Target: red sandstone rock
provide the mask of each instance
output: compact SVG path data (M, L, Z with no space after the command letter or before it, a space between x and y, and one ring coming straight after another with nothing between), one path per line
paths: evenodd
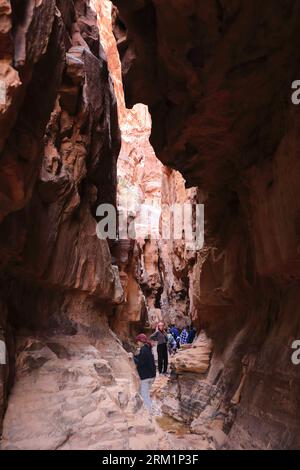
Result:
M158 156L163 163L182 172L188 185L199 185L201 202L205 203L206 230L204 247L198 259L194 279L193 311L199 326L205 327L214 340L216 358L223 360L223 367L208 386L211 394L215 382L221 401L215 406L224 409L224 430L229 435L226 446L246 448L299 448L299 425L293 418L299 414L297 371L290 360L290 347L292 340L300 335L299 325L296 319L299 300L299 185L297 151L298 142L299 112L290 102L291 83L299 74L299 6L295 1L289 4L264 2L203 2L154 0L138 1L113 0L120 12L115 17L115 29L121 57L127 107L141 101L149 106L153 122L151 141ZM239 405L231 407L230 402L239 386L243 367L242 362L245 352L255 356L248 369ZM199 397L204 388L198 383ZM191 390L193 386L186 381L186 388Z
M103 321L99 318L110 316L114 303L120 303L123 294L117 272L112 266L110 251L106 241L100 241L96 235L95 209L99 202L116 202L116 161L120 146L120 139L116 103L108 72L106 60L99 48L99 38L96 17L85 1L54 2L44 0L36 4L32 1L25 11L21 5L13 5L13 12L1 2L5 15L1 17L0 31L15 48L1 49L0 78L6 81L6 102L1 107L0 209L1 299L0 315L1 337L5 339L9 358L14 355L13 337L21 331L22 337L82 334L87 345L103 334ZM4 433L12 447L17 446L22 426L27 426L25 447L53 448L56 444L49 437L50 429L46 427L39 443L30 440L30 429L36 429L35 424L24 418L17 429L13 426L14 418L5 421ZM11 389L14 377L14 360L9 360L5 367L1 365L0 407L1 419L7 395ZM28 368L17 363L17 370L26 368L27 380L31 380L31 364L41 367L53 357L53 353L45 356L43 349L41 356L26 358ZM33 397L40 396L41 411L46 408L42 404L45 397L37 388L32 390ZM12 394L23 388L17 374ZM9 25L13 16L14 20L13 36ZM26 395L22 392L20 396L26 403ZM54 379L49 372L49 383Z
M151 127L151 119L147 108L141 104L137 104L131 109L126 109L125 105L120 62L115 40L112 33L112 15L115 16L115 10L111 11L111 4L108 0L93 1L93 5L98 14L98 20L102 42L108 58L108 65L113 79L117 100L122 139L122 144L118 162L118 205L120 209L132 210L137 221L143 203L153 207L157 207L161 210L163 204L169 205L190 200L181 175L166 168L159 162L149 142ZM191 276L193 263L187 258L184 241L177 243L179 255L173 255L175 248L172 241L166 243L161 240L140 240L130 246L124 241L119 242L119 247L114 249L115 256L120 269L125 293L125 304L118 308L113 326L125 342L133 332L128 329L128 321L136 323L135 328L142 327L146 306L148 321L153 328L159 319L164 318L167 322L174 321L182 325L189 321L189 294L192 299L192 294L189 290L189 276Z
M33 338L19 339L21 351L17 359L17 380L10 397L8 409L5 416L2 449L43 450L68 450L147 449L160 448L168 445L163 443L163 434L147 416L137 389L137 380L128 358L125 357L122 348L114 339L107 327L103 323L101 341L91 344L85 336L50 336L39 341Z
M132 367L114 335L107 329L107 317L125 339L146 322L145 304L154 323L159 317L184 323L189 315L214 338L214 352L207 375L199 374L199 364L188 358L189 349L178 356L178 374L172 384L164 410L202 433L204 427L217 446L237 448L299 448L299 373L290 360L290 343L300 333L297 312L299 301L299 249L298 111L290 105L290 84L299 71L299 5L295 2L216 2L115 0L122 18L113 10L114 28L121 56L127 106L140 102L149 105L153 120L152 143L163 163L182 172L189 186L199 185L199 193L187 193L178 174L161 168L149 144L150 122L145 106L125 107L118 57L107 20L107 3L93 1L104 26L102 42L107 44L123 136L120 168L134 191L134 202L195 199L205 203L206 222L206 244L201 253L188 253L183 241L160 243L152 240L118 245L116 257L125 298L125 305L116 267L112 267L108 244L96 239L94 213L98 202L116 202L116 162L120 141L116 105L94 14L85 0L46 0L22 3L0 0L0 275L0 339L6 340L7 365L0 365L0 420L8 392L12 392L4 425L4 448L137 448L149 425L138 396ZM116 411L111 427L104 426L103 408ZM154 425L148 445L160 447ZM102 386L105 397L99 409L94 400ZM61 403L66 397L76 409L62 411ZM16 380L13 388L15 351L18 358ZM90 400L83 394L88 390L97 394ZM124 386L133 386L133 393L125 395ZM122 377L123 370L130 378L129 385ZM134 433L127 437L132 423Z

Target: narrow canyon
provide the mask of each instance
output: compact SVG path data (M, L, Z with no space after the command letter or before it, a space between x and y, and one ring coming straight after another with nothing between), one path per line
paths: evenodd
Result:
M291 83L300 77L300 4L295 0L262 1L220 0L112 0L0 0L0 437L0 449L86 450L127 449L300 449L300 366L292 363L292 342L300 338L300 204L299 163L300 110L291 101ZM198 329L195 342L172 356L169 375L157 377L152 390L154 413L150 416L139 393L140 381L132 358L137 333L151 334L160 320L181 328L192 324ZM158 226L157 236L101 239L97 236L98 206L108 203L137 221L143 207L150 208ZM161 228L167 217L166 208L188 204L204 207L204 241L201 248L190 246L183 232L179 238L164 238Z

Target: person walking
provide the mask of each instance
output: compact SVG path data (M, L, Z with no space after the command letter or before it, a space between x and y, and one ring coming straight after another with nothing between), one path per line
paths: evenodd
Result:
M168 362L168 347L167 349L168 339L167 332L165 331L164 324L163 322L159 322L156 330L150 337L151 340L157 341L158 367L159 373L162 374L167 374Z
M180 337L180 343L181 345L186 344L187 344L188 333L186 327L184 327L181 332Z
M140 393L143 399L144 403L148 410L151 415L152 411L152 403L150 395L150 391L154 381L156 374L156 369L155 362L152 350L152 344L147 338L145 334L141 333L136 338L137 343L140 348L140 353L134 356L134 361L136 365L139 376L141 380Z
M177 348L177 344L169 328L167 333L168 339L168 351L170 355L171 356L175 355Z
M179 335L179 331L177 327L176 328L175 324L172 324L170 329L171 333L173 336L175 340L176 341Z

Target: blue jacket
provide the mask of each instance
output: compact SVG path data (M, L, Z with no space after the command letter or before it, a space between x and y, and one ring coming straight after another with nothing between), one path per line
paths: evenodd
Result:
M189 333L187 339L187 343L191 344L193 341L196 335L196 330L193 328L192 328Z
M187 342L188 334L186 329L184 328L181 333L180 338L180 343L182 344L186 344Z
M173 335L174 339L177 340L178 335L179 337L179 332L177 328L176 327L172 327L170 330L172 335Z

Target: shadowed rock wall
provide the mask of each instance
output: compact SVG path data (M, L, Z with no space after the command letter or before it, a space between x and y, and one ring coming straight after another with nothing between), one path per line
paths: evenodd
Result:
M126 100L129 107L138 101L148 104L153 121L151 141L158 156L162 162L182 172L189 185L199 185L201 202L205 203L206 231L199 269L199 289L195 302L198 323L214 340L215 356L221 363L220 373L213 377L222 392L220 402L215 406L217 410L225 406L227 415L231 413L231 402L244 374L243 387L230 426L224 424L229 446L246 448L299 448L299 426L294 419L299 413L299 388L298 368L291 363L291 341L300 336L298 308L299 300L299 160L297 156L299 141L299 110L290 103L291 83L299 76L299 32L300 16L299 5L297 1L261 2L222 1L214 2L171 1L155 0L135 1L113 0L120 13L115 20L115 32L122 61Z

